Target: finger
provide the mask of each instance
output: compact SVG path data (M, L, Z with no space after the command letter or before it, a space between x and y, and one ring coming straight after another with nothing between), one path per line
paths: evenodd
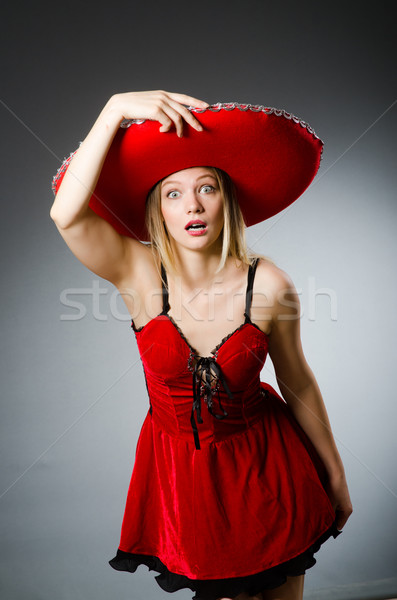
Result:
M199 131L203 130L201 123L195 117L191 111L179 103L174 101L170 100L170 105L172 105L175 110L184 118L186 122Z
M183 128L184 120L198 131L202 131L203 128L199 121L194 117L190 110L189 110L179 102L175 101L168 97L164 97L165 93L162 92L163 96L161 99L159 98L156 108L151 117L154 120L159 121L162 125L160 132L169 131L173 122L177 133L179 137L183 137Z
M183 130L184 120L198 131L202 131L203 129L202 125L199 122L192 114L189 110L180 104L180 103L169 100L169 104L163 105L163 110L175 124L176 131L178 136L181 137L183 136Z
M171 120L171 124L174 124L176 132L179 138L183 136L183 118L180 112L174 109L170 104L165 104L162 109L165 115Z
M161 122L161 126L159 130L161 132L165 132L170 130L172 126L173 122L164 111L160 111L153 120L157 120L160 124Z
M167 92L168 96L174 100L175 100L183 104L184 104L196 107L207 107L210 105L206 102L198 99L194 97L182 94L176 93Z
M159 129L160 132L166 132L170 130L171 126L171 121L167 124L162 125Z

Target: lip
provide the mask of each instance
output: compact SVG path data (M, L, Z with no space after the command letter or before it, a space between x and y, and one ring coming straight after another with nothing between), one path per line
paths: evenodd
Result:
M185 227L185 229L186 231L188 227L195 224L204 225L207 229L207 223L201 220L195 219L197 220L192 220L187 223Z
M206 225L205 228L201 230L193 230L195 229L190 230L186 230L189 235L194 236L199 236L207 234L208 228Z

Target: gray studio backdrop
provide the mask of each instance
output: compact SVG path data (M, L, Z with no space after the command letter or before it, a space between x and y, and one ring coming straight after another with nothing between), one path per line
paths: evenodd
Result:
M397 484L395 468L396 444L396 284L394 274L396 244L395 105L392 2L379 2L369 11L362 2L339 4L249 1L245 2L153 3L117 2L2 3L1 137L3 144L1 168L2 345L1 400L1 531L0 596L8 600L159 599L166 596L144 566L133 575L113 571L106 563L116 552L137 439L148 405L144 376L127 310L113 287L80 264L64 243L48 214L53 200L50 183L62 159L82 141L108 97L116 92L159 88L191 94L211 102L230 101L257 103L284 109L307 121L326 144L317 180L295 204L276 217L247 231L250 247L269 256L291 276L301 296L303 349L323 394L349 482L354 511L341 536L326 543L317 556L317 565L306 574L306 598L378 598L380 588L395 594ZM278 389L269 357L261 375ZM174 598L191 599L190 591L179 591Z

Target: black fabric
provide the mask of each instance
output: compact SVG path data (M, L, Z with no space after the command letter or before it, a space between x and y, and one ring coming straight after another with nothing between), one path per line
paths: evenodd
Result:
M343 532L338 530L335 523L313 544L305 551L296 557L290 560L271 568L249 576L224 579L193 580L185 576L170 572L161 560L155 556L132 554L118 550L116 556L108 563L116 570L134 573L141 564L146 565L149 571L153 570L159 573L155 578L159 586L165 591L171 593L183 589L189 588L196 593L191 600L216 600L222 597L232 598L243 592L251 596L257 594L266 589L272 589L278 587L287 581L287 576L296 576L304 574L307 570L316 564L316 560L313 555L318 551L323 543L332 536L335 538Z
M170 309L169 300L168 284L166 272L163 263L161 262L162 287L163 307L162 314L167 314Z
M247 323L251 322L250 315L250 310L252 301L253 285L257 265L259 261L259 257L257 257L249 267L248 278L247 288L246 295L245 317L245 322Z

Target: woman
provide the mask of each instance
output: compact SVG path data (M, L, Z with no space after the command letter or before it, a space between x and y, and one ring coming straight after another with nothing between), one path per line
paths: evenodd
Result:
M301 348L299 325L300 301L290 277L270 260L250 253L245 246L244 226L266 219L294 201L308 187L318 168L322 144L309 127L292 116L249 105L210 105L191 96L158 91L116 94L109 100L80 148L65 161L54 180L55 200L50 214L66 243L83 264L118 288L131 315L146 378L150 406L139 437L117 556L109 563L116 569L134 572L140 563L160 572L156 580L166 592L190 587L196 600L303 599L304 571L316 563L313 555L331 534L336 539L352 511L344 470L318 386ZM271 357L283 399L258 377L268 353Z

